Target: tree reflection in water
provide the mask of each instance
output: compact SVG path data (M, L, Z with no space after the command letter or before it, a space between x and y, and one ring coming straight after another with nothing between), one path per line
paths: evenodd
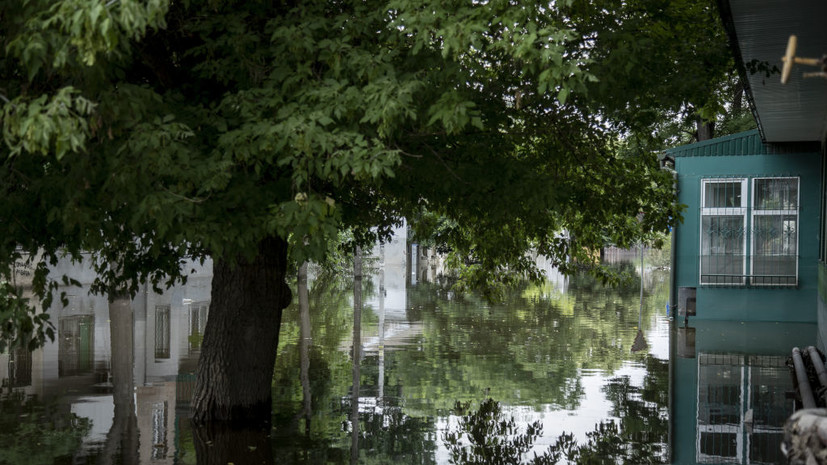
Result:
M0 463L17 464L46 465L56 463L71 463L72 457L80 446L83 438L90 429L90 420L65 411L56 403L45 404L35 397L29 397L20 391L15 391L0 398Z
M665 427L650 433L663 437L653 437L654 443L648 444L634 440L640 431L628 430L613 420L600 421L591 432L586 433L586 442L579 445L572 434L564 433L557 437L556 441L544 449L535 447L535 443L542 433L543 426L539 420L520 428L514 418L505 414L499 402L490 398L480 403L477 410L467 411L471 403L457 403L455 413L461 416L457 427L445 433L443 441L450 454L450 463L460 465L547 465L562 464L572 465L607 464L626 465L652 463L666 463L648 448L665 445ZM639 403L631 396L626 396L622 402ZM619 379L617 386L628 386L628 379Z
M326 275L315 270L309 283L302 277L298 279L295 305L285 312L273 386L273 428L193 428L187 419L199 321L193 320L195 304L206 310L210 298L198 289L179 289L132 304L113 300L108 313L103 301L96 317L98 341L88 363L111 374L110 383L64 398L60 413L67 419L77 406L86 416L98 403L112 410L111 425L103 408L87 437L74 447L75 463L317 463L406 463L425 464L446 463L451 456L443 440L447 428L458 425L454 402L473 403L483 395L497 400L506 414L524 408L530 421L545 421L545 430L526 455L554 443L561 432L553 419L576 414L598 396L603 416L615 419L587 435L582 429L574 432L581 444L571 445L584 461L589 446L600 454L616 454L618 462L606 462L606 456L596 463L652 463L666 456L667 361L629 352L640 317L638 283L610 290L581 275L544 286L525 285L495 306L477 299L474 295L456 296L444 285L422 282L405 286L404 268L383 267L365 275L357 291L349 276ZM65 390L88 380L100 381L99 373L58 377L57 358L53 370L57 388ZM14 380L31 380L43 361L35 356L33 366L15 358ZM157 308L167 308L167 335L159 358ZM646 304L642 321L650 321L657 308ZM95 305L87 301L82 316L92 318ZM26 392L44 393L37 381ZM560 446L560 460L566 460L568 448ZM59 355L58 342L47 355ZM7 441L1 453L17 446ZM59 434L70 435L79 430L69 428ZM0 416L16 410L3 407ZM32 456L42 452L31 445ZM18 429L23 432L29 416Z

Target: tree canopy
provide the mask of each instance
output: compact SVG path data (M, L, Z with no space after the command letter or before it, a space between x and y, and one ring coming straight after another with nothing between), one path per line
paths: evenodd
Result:
M590 2L574 0L546 4L506 0L480 2L387 0L306 2L266 1L6 0L0 14L0 88L3 142L0 152L0 260L4 275L25 252L36 262L35 292L46 297L50 286L48 263L89 250L100 274L97 290L136 289L142 279L158 283L183 276L182 257L253 257L264 237L289 239L295 261L322 258L329 242L342 228L355 228L363 241L385 233L402 217L417 218L425 234L433 230L429 215L450 221L440 237L474 261L481 274L503 269L531 273L533 269L524 252L531 247L565 266L570 255L582 256L608 239L623 246L651 231L661 231L681 214L671 195L671 179L647 150L630 149L629 136L644 135L665 115L688 107L716 109L715 85L724 79L730 62L713 4L702 2ZM577 239L577 248L559 236L564 229Z

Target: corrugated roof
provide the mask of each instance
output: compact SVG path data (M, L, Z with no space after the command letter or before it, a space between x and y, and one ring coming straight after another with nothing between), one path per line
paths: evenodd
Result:
M819 58L827 52L827 27L823 24L827 16L827 0L799 0L792 2L785 0L719 0L721 14L729 34L735 56L744 66L740 72L748 81L748 93L764 140L768 142L822 141L827 125L827 80L822 78L803 78L801 74L819 70L805 65L795 65L789 83L785 85L780 84L780 69L784 66L781 57L785 54L788 38L792 33L798 36L797 56ZM762 66L765 70L751 73L746 70Z
M664 151L669 155L675 157L716 156L751 155L759 155L820 152L820 144L816 142L786 143L763 143L758 130L752 130L670 149Z

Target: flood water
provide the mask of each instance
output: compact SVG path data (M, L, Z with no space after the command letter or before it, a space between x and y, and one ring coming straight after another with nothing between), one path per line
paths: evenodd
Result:
M284 313L273 387L274 410L272 430L235 435L194 430L188 420L196 363L209 309L210 267L198 268L187 284L157 294L148 289L131 302L132 318L110 317L108 300L72 287L68 307L49 309L58 334L54 342L31 354L19 351L0 356L3 401L0 405L0 463L120 463L165 464L215 463L316 464L383 463L440 464L459 462L474 417L490 422L483 436L509 442L533 425L542 427L524 447L537 455L567 437L573 463L778 463L782 423L794 408L788 394L793 385L785 362L792 346L816 344L816 325L670 320L666 307L669 289L668 271L645 267L641 305L639 262L623 261L614 265L632 277L624 287L606 288L587 275L564 278L550 268L545 285L526 285L508 294L502 303L491 304L474 295L456 295L432 268L373 260L356 293L352 279L311 269L307 283L295 282L294 302ZM132 383L113 385L112 374L122 369L131 374ZM513 420L513 430L497 434L496 425ZM497 409L494 415L482 417L483 405ZM460 437L459 445L451 446L450 436Z

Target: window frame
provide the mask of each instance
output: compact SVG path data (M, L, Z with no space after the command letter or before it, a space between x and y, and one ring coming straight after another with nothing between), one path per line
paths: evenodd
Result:
M749 256L750 268L750 285L758 287L797 287L799 278L800 214L800 178L796 176L759 176L751 178L750 189L751 196L750 207L750 252ZM754 272L755 264L753 257L757 256L756 249L758 241L755 237L756 232L755 223L756 216L777 216L782 217L795 215L795 250L793 256L795 258L794 279L793 283L758 283ZM760 180L795 180L796 189L795 206L791 209L774 209L770 210L758 209L756 204L758 196L754 195L756 182Z
M704 282L704 275L709 276L709 273L704 273L703 261L704 239L704 217L740 216L742 227L746 231L748 215L747 201L748 191L748 177L739 177L725 178L717 177L701 179L700 213L699 220L699 264L698 268L699 274L699 284L705 286L744 286L746 281L748 247L746 233L742 240L741 249L741 269L740 282ZM740 183L741 191L740 206L734 207L706 207L706 184L720 184L722 183Z
M762 176L742 176L701 178L700 189L698 255L698 282L700 286L709 287L773 287L790 288L799 286L801 208L801 176ZM795 256L794 274L784 276L778 275L779 281L792 278L792 282L765 282L767 276L755 277L755 257L772 256L757 253L756 248L758 242L755 227L756 217L784 217L793 216L795 220L795 230L794 253L780 256ZM743 230L741 249L741 278L736 280L737 274L728 279L726 275L720 275L716 278L710 278L709 265L705 271L704 264L705 259L704 250L705 241L710 241L705 236L704 226L706 217L740 217ZM756 184L763 180L795 180L795 203L794 208L766 210L757 208ZM720 183L741 184L740 206L707 207L707 185ZM729 282L713 282L724 278ZM738 257L732 254L733 259Z

